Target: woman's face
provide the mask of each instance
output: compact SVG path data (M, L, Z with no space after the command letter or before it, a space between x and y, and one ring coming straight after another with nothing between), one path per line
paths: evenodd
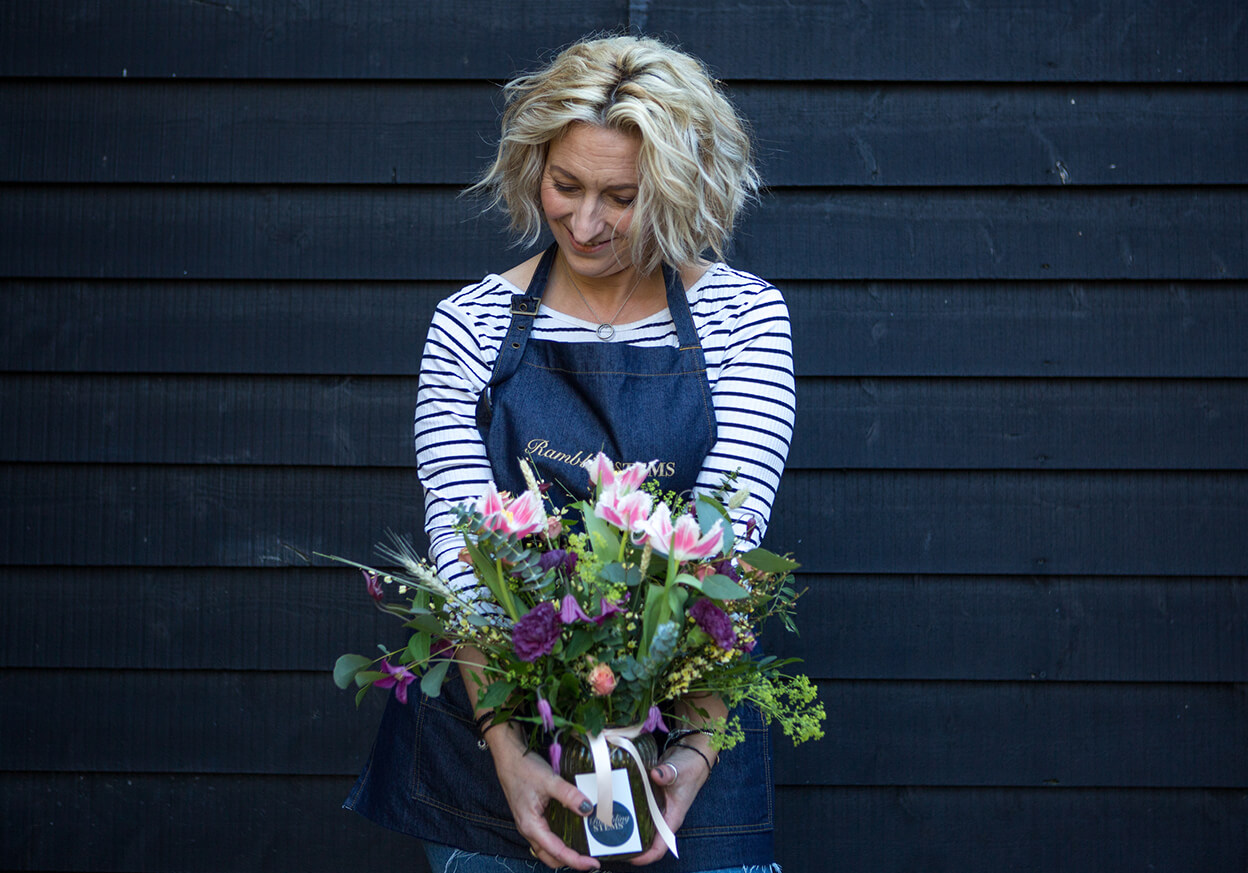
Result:
M628 236L633 214L633 203L638 193L637 161L641 142L638 136L577 122L550 144L541 185L541 202L547 223L570 267L578 274L588 277L606 277L631 266L631 241Z

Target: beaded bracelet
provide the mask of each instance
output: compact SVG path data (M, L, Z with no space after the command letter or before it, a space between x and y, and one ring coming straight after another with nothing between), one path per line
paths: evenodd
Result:
M692 751L704 760L708 768L708 773L712 771L714 766L706 755L697 748L682 742L675 742L666 744L668 748L673 746L687 749Z
M665 743L665 747L694 734L703 734L709 736L714 736L714 731L704 728L689 728L675 730L670 732Z

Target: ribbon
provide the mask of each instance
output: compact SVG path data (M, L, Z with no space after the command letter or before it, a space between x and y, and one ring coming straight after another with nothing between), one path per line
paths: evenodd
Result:
M633 758L641 774L650 813L656 828L674 857L679 857L674 834L667 825L652 790L648 770L632 740L645 732L642 724L629 727L607 728L598 734L587 734L594 764L598 798L596 816L603 825L608 826L612 823L614 802L610 760L609 745L621 748Z

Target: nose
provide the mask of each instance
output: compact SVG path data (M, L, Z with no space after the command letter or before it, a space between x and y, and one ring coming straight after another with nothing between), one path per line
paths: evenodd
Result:
M572 213L571 229L577 241L582 244L587 244L595 241L605 226L599 201L592 197L582 197L577 201Z

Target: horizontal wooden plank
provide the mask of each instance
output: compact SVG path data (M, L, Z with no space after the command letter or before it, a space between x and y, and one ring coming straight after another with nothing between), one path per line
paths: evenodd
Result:
M792 471L785 475L766 542L775 549L794 552L810 572L877 573L1239 576L1248 564L1248 508L1243 499L1248 472L883 471ZM0 491L9 497L0 507L0 564L158 567L298 565L312 550L354 557L367 552L387 527L406 533L420 529L419 488L414 471L390 468L214 467L50 464L0 466Z
M724 76L781 79L1072 81L1243 81L1247 76L1242 8L1232 0L1212 0L1198 4L1169 3L1164 0L1106 0L1046 2L1042 0L934 0L920 4L897 0L850 4L831 0L798 0L784 3L750 2L713 6L696 0L643 4L644 11L633 15L630 23L656 33L677 35L686 49L704 58Z
M1224 377L1248 378L1248 284L1232 282L1139 283L873 283L785 282L781 282L791 313L797 371L802 376ZM0 280L0 369L23 372L217 373L416 376L429 319L438 300L456 290L456 283L113 281ZM477 273L499 268L494 264L480 264Z
M822 379L799 379L798 402L802 424L794 438L789 468L1158 469L1248 469L1248 444L1239 438L1248 431L1248 380L1074 380ZM0 376L0 399L11 413L0 421L0 461L43 462L383 466L411 467L414 457L410 437L416 379L367 377L342 379L204 376L80 376L56 375Z
M373 3L359 10L249 2L180 4L135 12L126 4L104 4L83 10L65 0L38 4L6 3L0 74L21 76L359 78L503 77L533 63L539 54L590 31L630 26L680 42L726 77L879 80L1242 81L1246 75L1242 18L1234 0L1209 0L1195 7L1156 0L1110 0L992 3L981 0L943 0L916 5L899 0L858 4L813 0L785 3L710 4L706 2L516 3Z
M1248 813L1248 792L1234 789L1101 789L833 788L781 787L777 793L777 858L787 870L818 870L834 853L838 870L847 873L912 873L916 870L994 873L1008 869L1079 873L1137 873L1141 870L1224 871L1242 869L1248 857L1248 839L1241 824ZM127 774L5 774L0 777L0 808L10 837L0 844L0 862L9 870L181 870L193 873L251 869L258 858L275 868L330 873L344 869L367 871L428 870L415 842L336 808L351 786L349 778L216 777Z
M353 781L346 777L323 778L223 777L56 773L0 775L0 814L5 822L6 839L0 842L0 864L7 870L52 871L203 871L266 869L332 873L343 870L372 871L399 870L428 873L423 851L414 839L386 830L339 808Z
M1248 469L1248 444L1238 437L1248 432L1248 380L1166 380L810 379L800 379L796 402L802 416L789 459L789 468L930 469ZM409 435L417 386L414 378L126 377L122 375L91 377L59 375L0 375L0 399L12 413L0 421L0 460L84 463L412 466L414 456Z
M830 576L802 572L797 581L807 591L798 609L799 636L769 627L763 643L771 653L805 659L803 670L817 677L842 679L1037 680L1124 682L1248 682L1248 618L1241 607L1248 582L1243 577L1213 578ZM373 609L354 570L334 568L237 569L8 567L0 584L0 664L11 668L323 671L344 651L372 652L378 644L399 645L407 635L394 618ZM371 558L366 547L356 557Z
M737 237L734 261L770 279L1244 279L1248 274L1248 189L908 189L788 190L774 192ZM495 219L474 218L472 204L452 189L413 186L294 187L136 186L16 186L0 186L0 225L10 229L0 240L0 268L7 277L384 279L453 278L476 275L484 264L508 263L505 238Z
M505 78L534 65L540 56L589 32L627 26L627 0L589 4L568 0L520 1L501 5L483 0L411 3L404 0L382 0L350 7L241 0L148 6L130 3L92 4L86 8L69 0L38 3L5 2L0 8L0 76L207 78Z
M1244 577L1210 578L1113 577L871 576L818 575L802 572L796 580L806 591L797 608L798 635L772 627L764 639L770 653L805 660L802 669L816 676L843 679L1046 680L1132 682L1244 682L1248 674L1248 618L1242 607L1248 582Z
M777 793L777 856L787 870L821 870L831 861L839 873L913 873L917 871L992 873L1009 870L1051 873L1136 873L1148 870L1199 871L1234 871L1248 866L1248 834L1242 825L1248 814L1248 792L1241 790L1205 790L834 788L788 788Z
M355 82L124 80L14 80L0 81L0 100L12 123L0 127L0 182L468 184L483 170L498 134L499 89L483 81ZM963 82L940 85L745 82L729 85L729 92L756 132L764 177L771 186L903 186L1245 184L1248 180L1248 162L1239 159L1238 144L1248 138L1248 90L1240 86L977 85Z
M974 683L976 682L820 682L820 696L829 714L829 739L795 749L781 736L776 737L776 783L821 785L1239 787L1248 786L1248 696L1231 684ZM316 673L7 670L1 673L9 698L0 715L4 736L16 739L0 749L0 770L45 772L242 773L342 775L358 771L361 753L369 747L384 697L380 691L362 713L354 708L352 692L336 689L327 670ZM95 702L85 712L81 701Z

